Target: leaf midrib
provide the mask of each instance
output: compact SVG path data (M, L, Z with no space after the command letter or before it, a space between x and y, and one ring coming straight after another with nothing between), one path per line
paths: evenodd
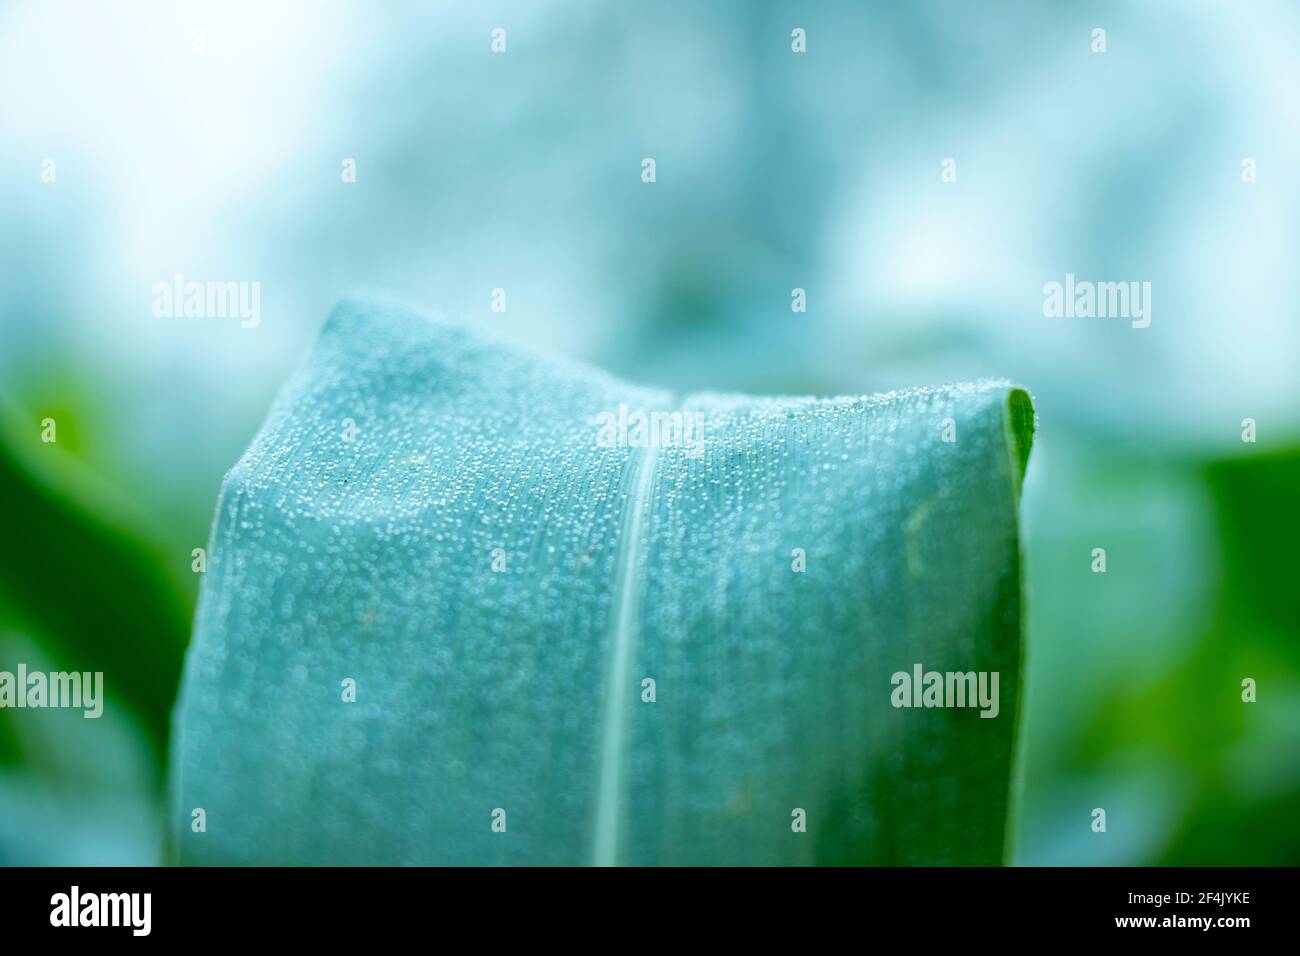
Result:
M637 623L640 601L637 574L643 524L650 505L659 450L652 445L639 450L635 458L632 495L625 509L612 605L613 610L609 640L609 662L605 685L605 709L603 717L593 855L592 863L597 866L613 866L617 862L620 826L618 811L622 788L625 727L629 703L625 696L631 658L639 628Z

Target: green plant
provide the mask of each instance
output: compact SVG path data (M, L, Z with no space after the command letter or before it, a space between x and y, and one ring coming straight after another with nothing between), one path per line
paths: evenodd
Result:
M1018 493L1034 427L1026 393L1002 382L828 400L666 395L394 307L349 301L333 314L311 358L279 397L260 433L223 485L174 734L173 851L185 863L995 864L1003 860L1022 663ZM1000 674L997 716L969 707L895 707L892 674L923 670ZM678 428L655 441L634 432L639 411Z

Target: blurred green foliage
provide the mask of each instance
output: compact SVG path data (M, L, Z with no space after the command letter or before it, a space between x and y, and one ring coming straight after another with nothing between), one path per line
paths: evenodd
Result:
M176 569L186 556L166 556L137 510L145 501L121 501L56 442L41 442L41 420L49 417L66 437L76 417L34 416L24 430L10 413L0 434L0 497L5 503L8 546L0 550L0 593L9 627L40 637L42 650L71 669L111 674L111 685L139 718L159 756L164 752L170 714L192 614L192 593L188 594Z
M0 395L0 500L3 504L4 545L0 548L0 670L15 671L19 661L34 669L103 671L106 700L103 717L88 720L78 711L0 709L0 864L148 864L156 861L159 829L157 818L171 710L188 635L193 593L176 571L179 563L162 548L142 515L145 502L119 496L77 459L75 403L36 415L18 413ZM55 442L42 442L43 419L55 419Z
M1300 624L1288 575L1300 526L1300 449L1204 460L1173 460L1138 444L1060 436L1043 439L1026 505L1029 620L1029 665L1020 861L1029 864L1295 864L1300 858ZM1092 808L1106 808L1108 828L1104 836L1090 831ZM1107 571L1092 573L1092 550L1106 547ZM1258 702L1242 700L1242 679L1256 680Z

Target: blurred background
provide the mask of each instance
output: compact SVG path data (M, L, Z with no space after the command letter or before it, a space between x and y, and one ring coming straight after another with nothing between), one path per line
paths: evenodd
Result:
M0 666L110 671L106 712L0 710L0 864L148 864L159 860L167 729L198 586L191 551L205 544L219 485L341 294L377 289L639 381L673 388L831 394L1005 375L1033 390L1041 420L1025 492L1028 700L1021 724L1020 801L1013 861L1022 864L1300 864L1300 253L1300 9L1293 3L656 2L427 3L0 3ZM152 286L174 277L261 283L261 323L154 316ZM1079 279L1152 282L1151 322L1043 317L1043 283ZM1107 834L1090 832L1092 807L1107 809ZM1241 702L1244 677L1257 681L1258 703ZM793 288L806 289L807 312L791 312ZM807 53L792 53L792 29L806 30ZM1091 572L1096 547L1107 549L1107 573ZM57 443L41 442L43 419L57 422ZM642 182L642 158L656 159L656 182ZM1242 419L1257 422L1257 442L1242 442ZM505 29L505 53L491 51L493 29ZM506 312L492 311L493 289L506 290Z

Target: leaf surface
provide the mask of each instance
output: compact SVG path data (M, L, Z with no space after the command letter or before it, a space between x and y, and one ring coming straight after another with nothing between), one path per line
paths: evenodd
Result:
M678 396L630 385L580 365L535 355L476 332L385 304L344 302L222 488L174 733L172 849L181 862L207 864L576 864L997 863L1002 861L1020 690L1019 487L1034 423L1027 395L1004 382L835 399ZM893 707L892 674L924 670L999 672L998 716L981 719L978 709ZM702 441L602 447L598 416L621 408L703 423ZM193 809L205 809L206 831L194 832Z

